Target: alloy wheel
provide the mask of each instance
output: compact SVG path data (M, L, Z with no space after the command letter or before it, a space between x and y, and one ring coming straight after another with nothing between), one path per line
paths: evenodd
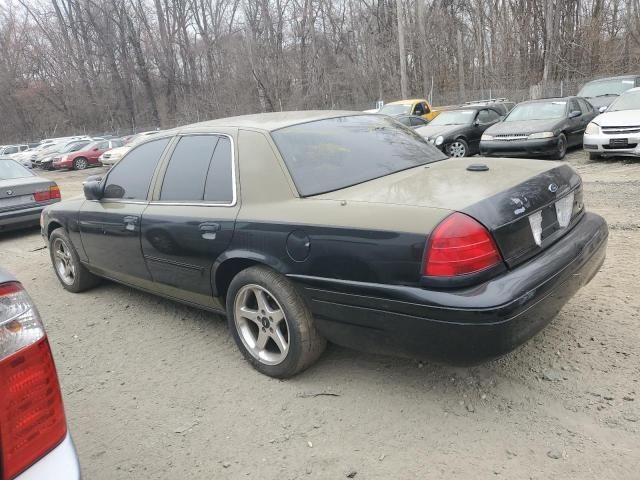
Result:
M234 307L235 326L242 342L249 353L260 362L269 365L276 365L284 361L288 353L290 340L288 323L283 309L273 295L265 288L256 284L247 284L241 288L236 296Z
M458 158L463 157L466 155L466 150L465 145L458 141L455 141L449 145L448 150L449 156L452 157Z
M87 166L87 162L84 158L80 158L75 160L75 168L79 170L85 169Z
M56 238L53 243L52 247L55 267L60 279L67 285L71 285L75 282L76 272L75 265L69 248L61 238Z

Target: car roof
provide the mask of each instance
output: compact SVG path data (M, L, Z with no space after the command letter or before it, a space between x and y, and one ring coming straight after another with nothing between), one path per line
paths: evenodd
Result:
M350 116L375 115L354 111L346 111L320 110L318 111L291 111L266 113L246 115L224 118L192 124L177 128L176 131L208 129L218 127L243 127L268 131L272 131L291 126L320 120Z
M605 77L592 80L586 83L594 83L603 81L618 80L631 79L635 79L640 77L640 74L629 74L625 75L615 76L609 77Z
M415 99L409 99L399 100L391 102L388 102L384 105L394 105L411 104L426 101L425 99L413 98Z
M520 103L520 104L531 103L535 103L558 102L567 102L572 99L577 99L583 97L571 96L567 96L565 97L553 97L536 99L528 100L521 102Z
M636 87L632 88L627 90L628 91L623 92L623 94L631 93L640 92L640 87Z

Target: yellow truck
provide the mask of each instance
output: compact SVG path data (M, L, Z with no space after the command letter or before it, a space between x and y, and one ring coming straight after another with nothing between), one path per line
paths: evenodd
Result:
M418 116L430 121L440 113L439 110L434 110L426 99L406 99L392 102L385 104L379 112L380 113L390 115L392 116L404 114L410 114Z

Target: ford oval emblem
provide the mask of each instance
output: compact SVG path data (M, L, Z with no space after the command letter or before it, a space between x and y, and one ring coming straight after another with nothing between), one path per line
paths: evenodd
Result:
M9 196L13 195L14 191L13 193L13 190L8 190L7 189L6 194Z
M557 192L558 188L557 184L553 183L552 183L548 186L548 190L552 193L553 193Z

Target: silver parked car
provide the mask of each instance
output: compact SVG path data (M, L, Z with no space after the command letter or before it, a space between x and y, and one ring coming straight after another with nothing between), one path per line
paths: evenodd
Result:
M0 268L0 478L8 480L41 480L45 479L76 480L80 478L79 462L74 445L68 431L60 387L52 354L45 330L36 307L22 285L12 276Z
M588 153L591 160L609 156L627 156L640 157L640 87L636 87L623 93L609 106L605 112L599 115L587 126L584 136L583 147Z
M7 229L19 228L38 225L41 211L46 206L59 201L61 197L59 188L55 182L36 175L16 161L7 159L0 159L0 232Z

